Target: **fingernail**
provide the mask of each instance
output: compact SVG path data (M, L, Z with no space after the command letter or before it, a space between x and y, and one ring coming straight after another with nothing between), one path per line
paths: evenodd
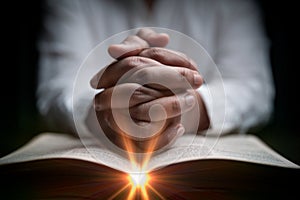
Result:
M179 128L177 130L177 137L179 137L183 135L185 131L185 130L183 126L179 126Z
M193 106L195 104L195 100L194 96L190 95L186 95L188 96L185 96L185 101L188 106Z
M202 77L200 75L196 74L194 76L194 83L195 85L199 85L202 84Z

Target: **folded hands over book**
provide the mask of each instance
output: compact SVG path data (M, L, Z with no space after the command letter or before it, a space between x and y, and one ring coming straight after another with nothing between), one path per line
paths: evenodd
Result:
M103 88L104 90L96 95L94 99L94 106L99 124L106 135L112 142L120 147L129 151L140 152L150 151L160 149L171 144L179 137L185 133L193 130L200 131L208 128L209 122L205 107L200 95L196 90L202 85L203 79L201 75L197 70L197 65L194 61L184 54L164 47L169 43L169 35L162 33L157 33L148 28L143 28L138 31L136 35L129 35L122 43L111 45L108 50L109 54L116 60L97 73L90 82L92 87L98 89ZM184 112L194 119L200 117L201 121L180 120ZM130 142L130 150L125 144Z

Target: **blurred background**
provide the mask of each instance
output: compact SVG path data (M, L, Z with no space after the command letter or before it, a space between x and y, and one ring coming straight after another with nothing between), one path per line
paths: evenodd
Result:
M20 1L17 3L13 1L4 1L1 7L1 28L2 38L1 46L2 50L1 77L1 115L0 138L0 158L22 146L34 136L39 133L47 130L37 112L35 101L35 93L38 53L36 49L36 39L39 33L43 15L42 5L43 1L31 0L33 1ZM299 41L299 37L297 31L299 11L296 11L297 5L291 1L277 1L257 0L262 9L266 30L271 43L270 56L275 84L276 92L275 109L270 123L266 126L256 131L255 133L278 152L295 163L300 164L300 133L298 112L299 110L298 102L300 102L298 84L299 77L297 73L299 55L296 54Z

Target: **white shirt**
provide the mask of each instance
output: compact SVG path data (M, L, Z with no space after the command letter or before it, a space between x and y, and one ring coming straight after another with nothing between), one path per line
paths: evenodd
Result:
M66 131L62 128L68 126L75 131L73 115L74 109L82 109L82 117L75 123L85 126L86 111L91 104L91 99L85 98L83 93L77 93L81 96L74 102L73 95L74 83L78 70L91 50L111 36L126 30L141 27L162 27L180 32L190 37L204 47L218 68L222 79L222 84L214 80L209 68L200 69L206 84L200 87L199 91L207 108L211 124L210 133L220 132L225 133L232 131L246 131L250 128L267 122L272 112L273 106L274 90L269 61L269 42L266 37L258 8L252 1L242 0L190 0L186 1L160 0L155 1L151 14L142 0L121 1L115 0L88 0L84 1L76 0L49 0L47 4L43 32L38 44L40 52L40 60L39 83L37 93L38 100L37 105L42 115L46 116L58 130ZM224 87L224 93L217 91ZM105 65L97 67L99 71ZM75 106L73 110L73 102Z

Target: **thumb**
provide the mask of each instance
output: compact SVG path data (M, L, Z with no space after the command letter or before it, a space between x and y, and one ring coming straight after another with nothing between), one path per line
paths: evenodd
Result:
M136 35L131 35L129 36L119 44L114 44L110 46L109 45L108 51L110 55L114 58L119 59L126 57L138 55L142 50L151 46L159 47L163 47L167 45L169 41L169 37L167 34L163 33L157 33L151 29L147 28L141 28Z

